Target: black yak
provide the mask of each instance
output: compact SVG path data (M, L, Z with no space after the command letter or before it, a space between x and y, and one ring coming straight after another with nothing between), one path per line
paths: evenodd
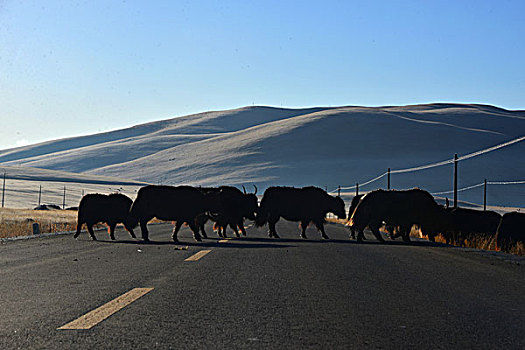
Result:
M493 211L484 211L465 208L455 208L447 210L447 217L442 221L446 224L447 228L443 234L447 243L453 242L458 245L465 246L465 240L473 240L477 238L486 239L490 239L495 237L498 226L501 220L501 215Z
M114 233L117 223L123 223L130 234L134 239L136 237L133 231L133 226L131 218L129 216L129 212L133 201L128 197L122 194L109 194L111 195L97 194L88 194L83 197L80 202L78 211L77 228L74 238L77 238L81 230L82 224L86 224L89 233L92 239L97 240L93 231L93 225L99 222L105 222L109 227L111 240L115 239Z
M194 239L201 242L201 237L199 233L199 229L196 223L196 218L198 215L214 209L214 202L211 196L206 195L197 188L189 186L167 186L149 185L139 189L137 196L131 208L130 213L132 220L133 227L140 223L143 241L149 241L149 235L147 224L151 219L156 218L167 221L176 221L172 237L176 243L178 240L177 234L183 224L187 223L193 232Z
M227 186L222 186L218 188L202 188L201 191L213 194L218 199L218 205L215 210L211 210L209 213L199 216L197 220L201 231L205 237L204 225L209 218L215 221L215 226L218 230L219 236L226 237L226 227L230 226L238 238L240 236L238 230L240 230L242 234L246 236L246 231L244 225L244 218L255 220L255 212L258 207L258 203L256 194L257 190L255 186L255 193L247 193L243 187L244 193L235 187Z
M515 245L520 241L523 245L525 242L525 213L511 212L503 215L501 220L497 229L496 238L496 242L497 248L503 251L508 251Z
M285 187L269 187L264 194L256 216L256 226L260 227L267 223L269 226L269 236L278 238L275 226L280 217L290 221L299 221L302 228L301 237L306 238L306 229L310 222L314 223L324 239L328 239L324 229L325 216L330 211L342 219L346 219L346 214L343 200L339 197L334 197L329 195L323 190L319 188L310 186L301 188Z
M363 241L363 230L368 226L372 232L379 241L384 241L378 229L385 223L390 226L397 227L404 241L410 241L409 235L412 225L419 225L422 232L432 238L441 224L441 219L444 214L444 209L436 203L433 197L426 191L419 189L412 189L403 191L395 191L375 190L363 196L356 208L350 220L350 226L354 226L357 231L357 242Z

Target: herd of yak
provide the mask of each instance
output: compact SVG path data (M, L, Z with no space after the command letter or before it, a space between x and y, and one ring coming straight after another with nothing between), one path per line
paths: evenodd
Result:
M341 219L346 219L345 205L341 198L332 196L322 189L312 186L300 188L288 187L269 187L265 192L259 205L256 193L249 193L230 186L211 188L184 186L165 186L149 185L139 189L135 202L123 194L88 194L83 197L79 205L76 239L84 222L92 239L96 240L92 225L104 221L109 227L111 239L115 239L114 232L117 224L122 222L132 237L136 238L133 229L140 224L143 241L149 241L147 223L154 218L175 223L172 238L177 243L177 235L184 222L190 227L196 241L207 237L204 227L208 219L213 221L220 237L226 237L226 230L229 226L238 237L245 234L244 219L253 220L258 227L268 224L270 237L279 238L275 226L280 218L301 223L301 238L306 238L306 229L310 223L314 224L324 239L328 239L324 229L326 213L331 212ZM348 215L351 237L360 242L364 239L364 230L367 226L379 241L384 241L379 229L384 225L391 238L401 237L409 242L410 229L415 225L432 241L439 233L449 242L461 245L467 240L477 237L495 238L499 249L507 251L518 242L525 242L525 213L512 212L501 215L492 211L483 211L461 208L450 208L438 204L428 192L417 188L408 190L377 190L353 198Z

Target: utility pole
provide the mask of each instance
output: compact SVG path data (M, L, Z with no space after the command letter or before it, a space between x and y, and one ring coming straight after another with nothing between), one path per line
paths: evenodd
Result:
M453 191L453 196L454 194L453 202L454 208L457 208L457 185L458 161L458 157L456 153L454 156L454 172Z
M66 188L64 185L63 194L63 209L65 209L65 205L66 193Z
M356 196L360 195L359 194L359 185L360 184L356 183Z
M2 197L2 208L4 207L4 203L5 191L5 186L6 174L4 171L3 180Z
M41 197L42 185L40 185L39 190L38 205L39 207L41 204Z
M341 186L339 184L338 189L338 197L340 197L341 190Z
M390 168L388 168L387 173L387 189L390 190Z
M487 195L487 181L488 180L484 179L484 209L482 210L486 211Z

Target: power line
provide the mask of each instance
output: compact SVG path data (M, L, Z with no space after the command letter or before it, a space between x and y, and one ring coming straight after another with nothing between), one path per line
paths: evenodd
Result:
M468 154L458 157L457 161L462 161L497 150L501 148L509 146L513 144L521 142L525 140L525 136L522 136L515 139L484 149ZM418 171L432 168L454 163L454 158L433 163L409 168L402 169L392 170L389 172L392 174L404 173ZM359 185L360 186L365 186L380 179L388 174L388 172L386 172L374 178ZM354 186L340 187L340 189L352 189L356 188L355 184ZM337 191L337 187L336 189L327 193L333 193Z

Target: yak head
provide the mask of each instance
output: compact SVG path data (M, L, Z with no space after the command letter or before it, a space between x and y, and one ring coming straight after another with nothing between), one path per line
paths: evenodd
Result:
M123 221L123 223L127 231L132 232L135 227L137 227L138 223L139 220L134 216L129 213Z
M339 219L346 219L346 215L345 206L344 202L341 197L337 196L338 197L333 198L333 202L331 210Z
M438 205L434 205L433 210L428 211L423 223L422 228L423 234L428 235L434 235L441 234L446 237L451 231L453 224L452 217L450 213L452 209Z
M258 208L257 188L254 184L255 192L253 193L247 193L243 185L244 197L244 203L243 207L244 211L243 216L250 220L254 220L256 219L255 215Z

